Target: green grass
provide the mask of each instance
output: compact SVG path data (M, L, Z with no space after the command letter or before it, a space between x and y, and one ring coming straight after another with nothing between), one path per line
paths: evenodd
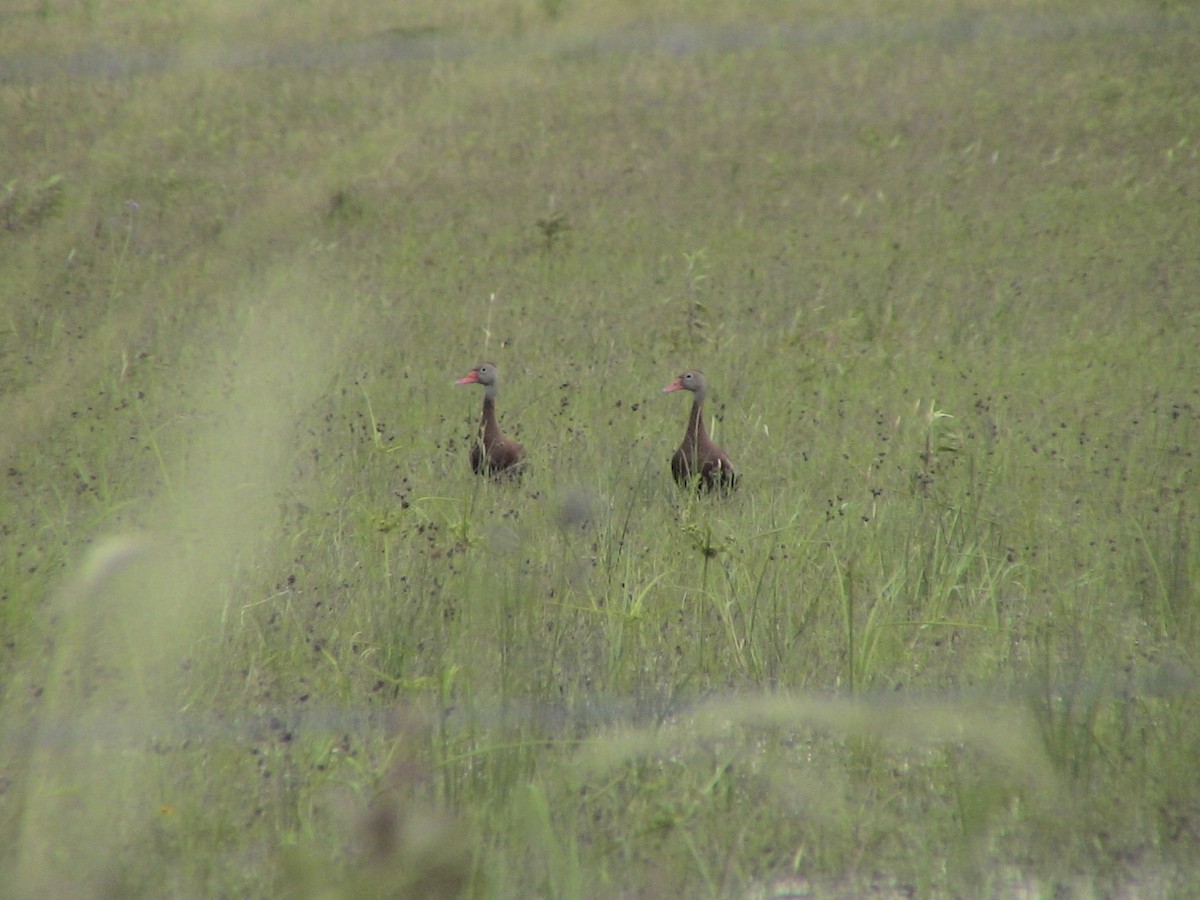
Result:
M197 5L169 14L142 4L28 4L7 14L0 73L0 297L0 894L15 896L767 897L807 891L816 896L1173 896L1196 883L1200 538L1195 447L1200 431L1198 20L1186 4L910 4L517 4ZM743 474L743 489L724 501L681 494L666 465L683 432L687 404L659 388L693 365L707 372L713 430ZM480 397L453 382L484 357L502 367L501 424L531 450L521 486L483 484L466 465ZM131 74L113 75L94 48L147 51ZM29 60L74 60L66 77Z

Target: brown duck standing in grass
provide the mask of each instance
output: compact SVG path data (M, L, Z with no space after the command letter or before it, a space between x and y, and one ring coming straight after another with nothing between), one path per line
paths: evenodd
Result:
M522 445L504 436L500 431L495 412L495 402L498 386L498 372L494 363L486 362L479 364L456 384L480 384L485 387L485 391L478 438L471 450L470 461L474 473L499 479L506 478L519 478L523 471L525 462L525 450Z
M694 483L701 490L728 492L736 488L738 477L727 454L709 438L703 417L703 406L707 389L707 383L702 373L696 370L690 370L680 375L663 389L664 393L686 390L693 392L694 398L683 442L672 457L671 468L675 481L683 487Z

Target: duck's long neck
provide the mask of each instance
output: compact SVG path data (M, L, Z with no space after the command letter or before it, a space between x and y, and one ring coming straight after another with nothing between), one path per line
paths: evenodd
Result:
M702 412L705 395L703 390L695 392L684 440L685 444L696 446L708 439Z
M496 416L495 407L496 387L492 385L487 387L485 392L479 431L485 444L490 445L502 439Z

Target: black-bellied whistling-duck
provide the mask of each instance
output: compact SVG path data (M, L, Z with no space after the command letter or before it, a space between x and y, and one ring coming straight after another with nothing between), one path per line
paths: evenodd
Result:
M703 418L703 405L707 389L707 383L702 373L694 369L680 375L663 389L664 393L686 390L693 392L694 398L685 435L682 443L671 459L671 469L676 482L683 486L694 484L700 489L706 490L731 491L737 486L737 475L727 454L709 438Z
M484 399L478 437L471 451L470 460L473 471L478 474L501 478L520 477L524 469L525 450L522 445L503 436L498 425L495 412L495 402L498 386L498 372L494 363L485 362L479 364L456 384L482 384L485 388Z

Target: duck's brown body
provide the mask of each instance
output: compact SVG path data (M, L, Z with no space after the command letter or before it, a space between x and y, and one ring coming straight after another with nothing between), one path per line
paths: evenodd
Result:
M707 389L707 382L699 371L691 370L680 375L672 382L663 388L663 392L686 390L693 392L694 398L684 438L671 460L671 470L676 482L682 486L695 485L699 490L728 492L736 488L738 477L728 456L709 436L703 418L703 405Z
M519 478L525 467L525 449L521 444L504 436L499 427L495 411L495 402L498 385L498 375L495 364L482 362L456 383L461 384L482 384L486 388L477 439L472 448L470 455L471 468L475 473L496 478Z

